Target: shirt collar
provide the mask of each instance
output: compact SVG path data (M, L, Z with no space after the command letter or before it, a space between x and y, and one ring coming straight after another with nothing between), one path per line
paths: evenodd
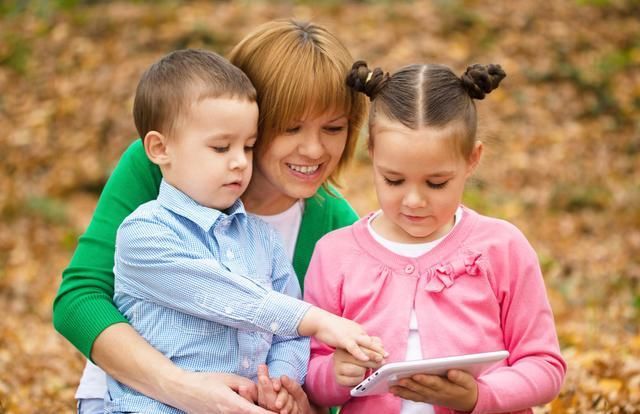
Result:
M227 217L236 218L241 220L246 219L246 212L243 204L240 199L236 200L233 205L223 212L219 210L203 206L178 189L162 179L157 200L160 205L168 210L186 218L200 227L207 233L218 219L223 219Z

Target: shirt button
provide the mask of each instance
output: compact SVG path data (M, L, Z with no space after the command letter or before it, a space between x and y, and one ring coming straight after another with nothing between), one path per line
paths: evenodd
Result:
M230 249L226 251L226 255L228 259L232 259L234 258L234 254Z
M415 270L415 267L413 265L409 264L407 264L404 269L405 273L410 274Z
M245 357L242 364L245 369L248 369L250 367L250 363L248 359L248 358Z
M228 314L232 314L233 312L233 308L232 308L228 306L225 308L225 312Z
M271 331L275 333L278 329L281 326L276 322L272 322L274 323L271 323L270 327Z

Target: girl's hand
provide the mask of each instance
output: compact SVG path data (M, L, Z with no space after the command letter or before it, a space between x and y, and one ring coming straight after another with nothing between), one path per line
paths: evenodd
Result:
M417 374L410 378L401 379L398 383L390 388L391 393L401 398L418 402L422 402L445 407L460 411L472 411L476 404L478 396L478 387L475 378L470 374L464 371L458 370L449 370L446 378L432 375Z
M352 387L358 384L363 380L368 369L376 369L382 365L382 361L377 362L373 360L366 361L362 361L353 357L351 354L341 349L337 349L333 355L333 365L336 381L339 385L344 386ZM372 339L379 341L379 338L374 338Z
M381 342L369 336L363 328L357 323L347 319L338 316L314 306L307 311L298 328L299 334L303 336L313 336L318 340L328 345L337 349L344 349L360 361L367 361L371 360L380 362L388 355L382 346Z

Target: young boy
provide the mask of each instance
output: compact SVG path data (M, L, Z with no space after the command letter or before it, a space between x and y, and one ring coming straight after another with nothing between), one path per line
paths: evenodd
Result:
M358 345L379 354L384 351L355 323L326 313L299 300L301 294L299 285L276 232L258 218L247 214L239 198L248 185L252 170L252 150L257 138L258 109L255 89L243 72L215 53L198 50L180 50L165 56L146 71L138 86L134 103L134 120L149 159L160 167L163 176L158 198L139 207L120 226L116 238L114 302L136 330L153 346L185 370L231 373L256 380L259 365L266 364L271 377L287 376L300 384L304 382L309 355L309 340L299 335L312 335L351 349L355 355L367 360ZM105 412L180 412L109 378ZM273 390L260 388L259 404L277 411L284 407L295 407L296 401L276 382Z

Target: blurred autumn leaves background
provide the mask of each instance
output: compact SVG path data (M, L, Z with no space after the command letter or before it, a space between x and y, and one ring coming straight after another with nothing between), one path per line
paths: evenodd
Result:
M561 0L553 2L436 0L429 2L354 1L202 2L180 1L143 2L0 0L0 310L0 413L73 412L73 395L84 361L80 354L51 328L51 305L63 270L90 217L101 188L122 151L136 136L130 113L135 85L145 67L170 50L187 47L207 48L224 54L256 25L273 18L290 17L323 23L341 38L356 59L363 59L390 72L412 62L442 62L461 72L471 63L500 63L509 75L500 88L480 104L480 134L488 150L477 177L467 190L465 203L481 212L505 218L520 226L539 253L569 372L561 395L551 404L535 409L539 413L639 413L640 405L640 2L633 0ZM366 152L360 147L356 161L344 177L344 192L361 215L376 207Z

